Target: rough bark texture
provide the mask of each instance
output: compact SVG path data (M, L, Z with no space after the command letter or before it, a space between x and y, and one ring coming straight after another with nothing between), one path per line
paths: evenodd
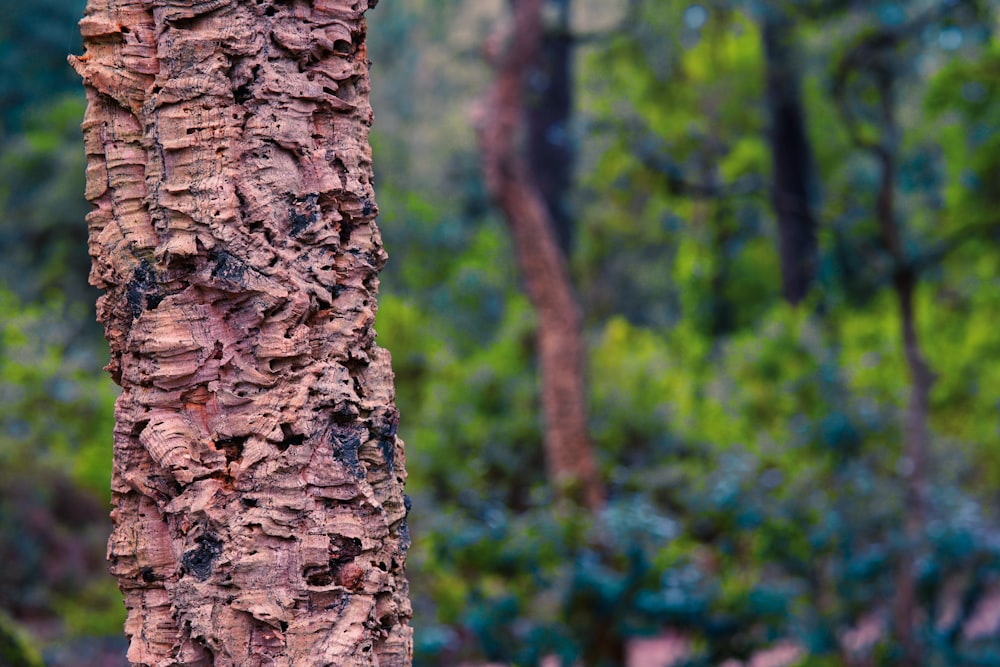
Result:
M797 304L807 296L814 280L818 255L815 218L809 196L815 180L811 149L807 134L794 49L792 43L790 21L772 9L765 15L763 31L766 60L767 95L770 118L770 138L773 166L772 202L778 222L783 296L791 304Z
M86 53L70 60L85 81L89 103L83 126L88 164L87 197L95 207L88 217L93 284L106 291L97 305L112 351L108 370L123 389L116 408L113 523L108 555L128 608L129 661L137 666L409 665L411 649L410 610L402 567L408 543L403 446L399 440L389 355L373 342L377 274L386 259L375 220L368 129L371 121L364 13L373 3L341 0L91 0L81 25Z
M511 232L524 285L538 317L538 350L541 378L547 467L557 492L571 497L594 509L603 505L604 493L588 433L583 366L584 353L581 316L573 293L564 256L560 250L543 198L531 176L530 169L518 148L524 113L523 96L523 74L538 52L542 34L541 11L543 0L517 0L512 38L497 56L498 69L495 81L481 105L478 123L484 173L491 194L503 212Z

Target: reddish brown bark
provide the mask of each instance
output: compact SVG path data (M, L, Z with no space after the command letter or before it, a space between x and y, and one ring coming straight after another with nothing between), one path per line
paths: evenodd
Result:
M542 391L542 406L545 423L545 449L548 472L559 494L572 497L593 509L603 506L604 493L588 433L583 364L584 353L581 316L573 293L565 260L559 246L542 196L532 179L525 158L517 146L523 127L523 74L538 52L542 36L541 12L543 0L517 0L512 38L497 56L497 77L482 103L478 127L485 179L492 196L502 211L510 229L523 282L538 317L537 339Z
M81 25L86 53L71 61L84 80L89 103L84 122L93 284L106 291L97 304L111 348L110 372L123 389L116 406L113 531L107 552L127 606L131 664L204 666L409 665L411 649L410 610L402 567L408 542L403 486L405 472L388 354L373 343L377 274L386 259L375 220L368 130L371 120L364 17L368 3L349 0L91 0Z

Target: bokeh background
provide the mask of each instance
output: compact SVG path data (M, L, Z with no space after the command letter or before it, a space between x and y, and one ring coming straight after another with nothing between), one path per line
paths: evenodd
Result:
M1000 0L548 0L545 49L528 77L530 111L541 129L523 147L558 159L534 164L545 181L584 318L590 430L609 499L599 512L559 503L545 474L533 310L523 291L507 228L484 187L471 111L494 77L483 48L511 14L506 0L383 0L370 14L375 164L381 228L391 258L383 277L377 333L394 358L402 436L407 443L413 543L408 564L415 613L416 665L695 665L778 664L814 667L898 665L906 653L893 615L907 589L922 666L1000 665L1000 111ZM64 58L81 50L76 26L83 0L0 0L0 665L124 666L121 598L105 567L114 386L101 369L108 357L88 285L82 137L83 90ZM914 460L903 423L916 382L906 352L900 303L912 301L913 338L926 365L926 464ZM781 210L811 230L781 253ZM797 174L807 195L782 210L783 173ZM792 149L779 136L798 121L804 130ZM889 238L883 197L893 193Z

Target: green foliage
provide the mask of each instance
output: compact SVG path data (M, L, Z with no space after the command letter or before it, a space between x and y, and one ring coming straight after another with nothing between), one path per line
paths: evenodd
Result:
M54 602L54 609L66 626L66 637L99 637L112 636L120 634L125 622L126 613L121 594L114 579L110 577L91 578L78 590L59 596Z
M110 527L105 508L109 499L114 399L117 393L88 348L80 346L71 323L80 321L78 309L60 303L24 305L7 289L0 289L0 498L0 558L5 565L0 576L0 608L29 617L49 615L61 619L65 634L85 636L117 634L124 623L124 608L113 579L106 575L102 556Z
M78 79L67 63L66 58L70 53L81 53L81 40L76 23L83 14L85 0L38 0L28 3L11 0L0 0L0 111L0 143L9 134L17 134L32 112L45 107L52 98L57 97L69 90L78 91Z
M900 428L909 390L891 263L874 216L879 166L851 143L831 98L833 68L857 39L857 25L888 29L915 18L918 10L893 3L848 7L846 3L637 3L628 23L582 59L581 126L589 128L577 205L580 241L571 260L588 320L591 429L612 498L606 514L593 519L552 508L537 456L540 440L530 316L514 295L507 245L494 244L490 255L468 230L471 219L491 229L477 186L447 191L461 198L412 205L393 192L383 203L387 244L410 275L398 283L391 268L387 291L378 327L396 360L404 409L401 432L410 445L414 543L409 563L417 614L418 665L485 659L525 665L554 654L565 664L615 664L626 638L680 628L692 639L691 666L745 658L783 638L795 638L808 649L802 665L849 665L838 637L893 597L897 567L905 554L918 557L920 606L929 611L965 599L954 628L928 622L919 629L927 664L988 664L995 641L965 641L956 633L999 572L995 514L983 502L997 482L997 389L996 268L989 175L994 169L991 47L982 49L981 17L962 3L896 52L901 134L897 194L906 252L921 273L916 300L918 335L935 374L931 410L933 479L924 530L915 538L902 532L907 468ZM777 233L768 198L771 158L766 138L759 10L779 5L798 23L806 114L820 179L819 288L798 309L779 303ZM477 331L459 314L430 306L411 286L462 293L459 266L480 272L505 267L467 293L492 326ZM894 664L899 652L889 628L866 652L873 664ZM455 239L447 256L415 239L446 238ZM854 92L874 102L867 79ZM957 30L964 59L952 59Z
M402 302L390 297L383 299L377 324L383 345L396 342L394 364L401 387L408 387L408 378L419 378L417 395L401 395L401 409L409 406L407 436L422 443L407 456L412 478L411 493L426 491L451 502L461 502L484 491L490 499L521 507L529 498L534 487L544 482L541 455L541 437L537 411L538 387L530 366L534 342L532 332L533 320L523 297L512 297L506 305L504 319L490 342L462 357L442 347L431 323L419 317ZM406 345L415 333L426 341L423 355L416 357Z
M596 316L623 314L635 322L658 325L675 324L684 317L708 333L723 333L752 322L779 287L773 245L761 237L761 186L769 166L761 107L762 61L759 32L747 12L728 9L710 12L704 25L693 29L684 18L684 3L642 3L633 32L622 32L588 62L585 70L597 83L582 91L583 111L611 125L611 147L602 153L595 169L585 177L588 214L579 221L585 231L575 261L582 291ZM755 100L748 104L722 103L728 99ZM736 202L730 195L738 191L749 195ZM609 282L623 288L608 290ZM676 289L664 289L669 280Z
M877 161L853 145L832 96L837 64L865 36L902 27L938 3L811 1L630 2L617 27L579 45L576 118L568 139L578 144L575 251L569 259L587 321L590 428L612 500L598 517L555 505L545 478L533 314L521 293L506 229L488 206L466 104L490 74L475 54L494 22L486 3L407 1L381 4L371 15L380 221L390 255L377 322L380 343L392 351L414 504L410 561L418 666L490 659L527 667L552 654L564 664L617 665L627 639L677 629L692 640L688 665L717 665L793 637L805 646L804 667L851 665L838 638L892 598L901 557L915 555L923 622L918 631L927 665L998 664L996 638L969 640L960 630L1000 575L994 490L1000 481L996 412L1000 399L1000 254L996 251L1000 156L1000 50L990 39L997 2L944 2L941 15L878 56L893 76L899 132L895 194L906 264L917 272L916 321L921 346L935 375L931 398L931 477L924 525L916 537L903 532L907 467L900 426L910 389L893 280L899 268L887 252L874 214L880 174ZM103 564L114 389L99 368L87 267L79 120L83 105L63 56L75 50L79 0L0 5L0 252L0 493L0 605L19 616L58 618L68 636L117 632L124 614ZM771 165L761 19L772 10L794 22L805 112L816 168L820 251L817 288L797 309L781 303L777 227L770 200ZM849 80L848 101L866 118L869 139L880 139L874 60ZM860 658L881 666L899 661L890 629ZM585 22L610 8L580 2L573 9ZM952 625L933 621L958 604Z
M85 157L81 146L79 126L84 106L82 95L74 94L52 99L38 109L26 123L23 132L0 144L0 251L5 257L0 269L0 281L23 298L37 300L62 298L85 304L90 313L97 293L85 283L90 264L85 217L90 208L83 196L85 169Z
M0 288L0 424L0 466L9 470L40 468L67 472L80 484L105 498L109 498L111 449L113 421L113 403L117 393L109 379L102 374L91 350L72 347L75 332L66 326L80 319L80 313L63 304L39 305L22 305L10 291Z
M744 658L782 637L801 637L817 655L835 650L837 635L893 594L896 563L903 554L917 548L923 561L921 588L927 604L940 604L946 585L976 572L963 588L978 600L985 581L1000 574L1000 553L992 540L993 526L972 496L941 474L925 532L918 545L907 541L897 520L903 509L902 478L898 470L898 397L877 396L878 386L853 382L834 362L839 347L844 359L879 348L879 340L894 341L895 317L879 326L878 308L825 332L807 312L778 305L756 328L731 339L714 354L690 338L700 336L678 326L666 337L614 318L593 346L592 373L596 378L592 411L595 438L617 497L596 523L581 515L554 514L541 488L530 506L511 509L492 490L509 482L501 475L470 480L465 469L478 469L478 461L453 467L452 478L479 489L479 495L416 491L423 503L459 503L442 515L414 516L416 541L410 562L418 612L421 665L474 656L514 664L536 664L540 655L557 654L568 664L582 658L586 664L612 664L616 642L665 627L685 630L701 648L691 664L713 664L730 657ZM944 641L944 629L927 627L943 656L971 654ZM421 430L410 441L445 444ZM899 387L901 367L880 382ZM457 451L475 452L474 440ZM492 363L510 364L510 357L496 357Z
M23 633L12 619L0 611L0 663L7 667L42 667L43 664L41 658L26 639Z

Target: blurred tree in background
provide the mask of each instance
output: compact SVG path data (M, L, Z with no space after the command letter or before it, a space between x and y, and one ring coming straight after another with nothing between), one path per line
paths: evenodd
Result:
M680 632L690 666L742 660L790 638L802 649L795 665L1000 665L1000 526L996 503L1000 476L1000 55L997 0L699 0L547 0L544 15L546 56L527 77L528 123L521 147L557 195L547 200L582 308L588 379L588 425L609 500L599 513L558 506L545 474L536 326L504 220L487 195L470 109L495 76L482 50L515 3L503 0L398 0L382 2L370 15L376 177L383 233L391 258L383 276L378 342L393 352L413 501L410 567L419 666L493 661L534 666L544 655L592 666L621 664L632 639ZM77 48L74 23L83 3L55 0L47 14L1 0L0 238L2 279L0 542L5 565L0 592L3 609L31 631L49 664L59 664L66 638L115 634L122 615L101 565L100 511L86 509L106 498L112 389L99 370L106 355L95 331L86 277L82 156L75 128L83 105L62 57ZM923 435L917 450L906 428L916 395ZM914 374L913 340L928 376Z
M548 482L558 500L576 502L596 512L603 508L606 496L590 438L586 406L587 385L584 375L584 344L582 334L582 317L570 280L566 255L568 239L559 235L565 221L553 214L564 194L556 187L543 188L545 168L537 153L522 147L525 140L529 147L536 138L535 102L528 98L530 81L537 71L531 64L547 57L543 16L544 0L518 0L514 5L514 18L507 39L502 31L490 36L489 55L496 68L494 81L476 107L476 123L485 183L498 209L503 213L513 244L521 281L536 316L536 343Z

